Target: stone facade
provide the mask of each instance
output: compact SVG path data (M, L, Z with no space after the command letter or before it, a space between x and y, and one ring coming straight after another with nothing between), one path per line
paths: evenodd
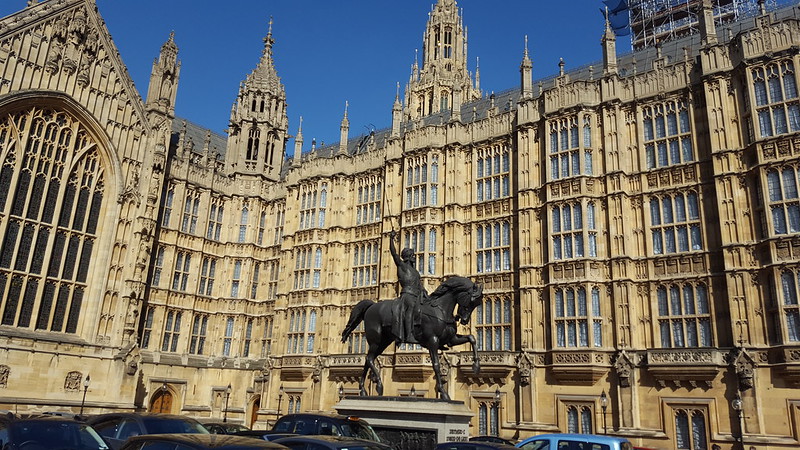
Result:
M402 244L417 251L417 265L429 291L450 275L466 275L485 286L484 304L462 330L478 337L481 372L474 373L469 348L453 348L441 359L449 394L475 412L470 433L519 438L550 431L608 432L656 448L738 448L742 433L745 448L793 448L800 438L800 356L798 163L800 159L800 112L797 71L800 66L800 23L795 6L753 17L727 32L706 19L700 35L619 58L610 28L602 38L603 63L534 82L527 50L522 57L520 87L486 97L467 68L464 29L455 0L439 0L429 17L421 66L415 64L404 95L396 95L391 128L351 139L345 112L340 143L303 152L302 130L297 131L293 155L287 155L286 95L273 63L271 29L258 64L241 85L226 138L175 117L174 104L180 73L177 44L171 35L156 60L144 101L134 88L93 0L51 0L30 5L0 24L0 408L22 412L47 410L78 411L86 392L86 411L153 410L232 420L263 427L287 411L331 411L341 395L356 394L366 348L362 331L343 344L338 338L352 306L362 299L388 299L396 295L396 271L387 255L389 230L399 230ZM417 348L390 348L379 360L388 395L433 396L429 356ZM698 13L711 16L710 1Z

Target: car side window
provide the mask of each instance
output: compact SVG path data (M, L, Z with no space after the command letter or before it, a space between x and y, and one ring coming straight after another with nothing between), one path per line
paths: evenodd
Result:
M274 431L279 432L291 433L293 431L292 427L293 423L288 420L279 421L275 424L274 429Z
M333 433L333 427L331 422L326 420L320 420L318 424L319 425L318 434L323 435L332 435Z
M119 426L121 419L117 418L113 419L110 419L106 421L95 424L93 427L98 434L105 438L116 438Z
M120 424L118 433L117 438L121 440L125 440L132 436L137 436L142 434L139 426L134 420L130 419L124 419Z
M521 448L525 450L550 450L549 440L534 440L523 445Z
M583 442L578 441L564 440L559 440L558 445L558 450L584 450Z

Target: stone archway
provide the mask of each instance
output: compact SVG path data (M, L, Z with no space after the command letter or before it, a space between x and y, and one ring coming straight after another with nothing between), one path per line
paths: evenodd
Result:
M158 413L172 413L172 409L173 397L172 393L167 389L159 389L153 396L150 405L149 412Z
M256 395L251 402L251 407L250 414L248 418L248 422L247 425L252 429L254 425L258 420L259 416L258 412L260 408L260 399L261 399L260 395Z

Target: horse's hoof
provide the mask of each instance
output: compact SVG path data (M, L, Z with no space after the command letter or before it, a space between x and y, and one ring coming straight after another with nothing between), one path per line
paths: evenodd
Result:
M442 392L439 399L449 401L451 400L450 396L446 393Z

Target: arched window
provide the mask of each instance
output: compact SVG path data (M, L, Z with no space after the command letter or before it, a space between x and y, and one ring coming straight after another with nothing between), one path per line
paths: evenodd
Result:
M104 197L104 167L95 141L78 121L67 113L48 109L34 108L9 115L0 123L0 210L5 218L0 224L0 301L3 325L76 333L95 244L97 240Z

